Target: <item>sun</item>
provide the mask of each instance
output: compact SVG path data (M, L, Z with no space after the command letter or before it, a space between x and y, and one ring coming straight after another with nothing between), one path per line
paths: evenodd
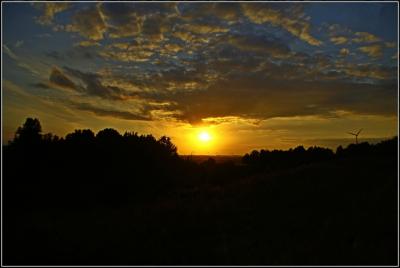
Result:
M211 136L208 132L204 131L203 131L199 133L198 138L200 141L205 143L210 141L211 140Z

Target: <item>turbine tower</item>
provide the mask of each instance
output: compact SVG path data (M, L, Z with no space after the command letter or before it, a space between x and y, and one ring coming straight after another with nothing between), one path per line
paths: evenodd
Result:
M355 136L356 142L357 145L358 143L358 136L362 130L361 128L357 133L347 132L347 133L352 135Z

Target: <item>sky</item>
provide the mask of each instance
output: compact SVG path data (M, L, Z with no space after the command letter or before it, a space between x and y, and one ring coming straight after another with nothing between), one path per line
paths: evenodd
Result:
M12 139L17 128L29 117L38 117L45 133L49 132L61 136L79 129L91 129L95 132L108 127L116 129L122 134L127 131L171 137L180 154L243 154L255 149L285 149L301 145L306 147L314 145L335 148L355 141L347 132L362 130L358 140L374 142L397 135L398 127L398 4L394 2L326 3L307 2L229 3L149 2L145 3L121 2L35 2L2 2L2 109L3 145ZM205 132L210 138L206 140L199 139Z

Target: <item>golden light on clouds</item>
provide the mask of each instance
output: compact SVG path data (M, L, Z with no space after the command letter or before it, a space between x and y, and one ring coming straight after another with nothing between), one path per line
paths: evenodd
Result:
M326 140L337 140L331 147L347 142L347 131L355 127L364 128L363 138L383 139L397 134L398 109L397 46L397 9L394 3L361 5L370 12L361 12L343 9L344 14L325 23L327 9L320 5L253 3L205 3L201 5L183 2L167 3L70 3L6 4L2 21L9 21L5 28L2 47L4 52L3 102L4 110L3 140L7 141L13 138L15 131L27 117L37 116L41 121L44 131L63 136L77 128L98 131L105 128L115 128L122 134L126 131L133 131L144 135L151 134L158 138L164 135L171 137L180 154L243 154L255 149L284 149L302 144L323 145ZM387 12L382 20L381 9Z

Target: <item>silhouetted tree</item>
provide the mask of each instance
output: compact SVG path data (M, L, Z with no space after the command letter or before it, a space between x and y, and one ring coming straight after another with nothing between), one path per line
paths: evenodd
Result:
M344 150L342 146L341 145L337 147L336 152L336 156L341 156L342 155Z
M111 128L107 128L102 130L97 133L96 138L99 142L103 142L107 143L112 142L116 142L120 141L122 137L117 130Z
M65 140L67 142L78 144L92 143L94 141L95 137L94 133L89 129L79 130L81 129L77 130L76 130L72 133L66 135Z
M172 156L177 156L177 147L172 143L170 138L166 136L162 136L158 141L159 144L161 144L167 154L167 155Z
M41 134L42 130L41 125L38 119L34 118L27 118L25 122L22 127L19 127L16 132L14 140L14 143L19 143L24 145L28 145L37 144L41 141Z
M247 152L242 158L242 162L245 164L249 165L251 163L250 156Z

